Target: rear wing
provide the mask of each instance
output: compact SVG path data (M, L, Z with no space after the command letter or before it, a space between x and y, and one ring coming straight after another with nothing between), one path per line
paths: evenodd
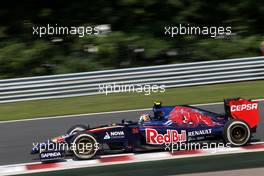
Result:
M226 99L224 100L225 114L234 119L241 120L247 123L250 128L253 128L257 126L259 122L260 117L259 112L259 105L258 101L254 101L241 98L234 98L230 99Z

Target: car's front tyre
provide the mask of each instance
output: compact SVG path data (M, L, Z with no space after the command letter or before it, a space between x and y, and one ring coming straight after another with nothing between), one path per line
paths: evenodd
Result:
M86 132L78 132L80 133L76 133L74 137L72 138L71 143L73 155L78 159L82 159L80 160L86 159L90 159L94 157L99 149L99 144L96 139L93 135Z
M67 134L71 135L77 133L81 131L87 130L89 128L87 126L83 125L75 125L71 127L67 132Z

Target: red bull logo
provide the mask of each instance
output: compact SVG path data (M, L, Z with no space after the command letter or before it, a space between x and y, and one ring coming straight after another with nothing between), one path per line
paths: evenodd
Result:
M146 142L149 144L167 144L172 143L183 142L187 140L186 130L181 130L181 134L180 132L179 134L177 130L167 130L166 134L160 134L154 129L147 128L145 131L146 131Z

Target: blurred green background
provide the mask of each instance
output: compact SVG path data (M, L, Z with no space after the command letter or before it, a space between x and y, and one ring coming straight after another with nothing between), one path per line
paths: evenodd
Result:
M257 56L261 54L259 46L264 39L263 35L264 19L264 0L230 0L226 1L220 0L125 0L108 1L106 0L88 1L48 0L7 0L1 1L0 12L0 79L6 78L45 75L87 71L163 64L232 58L252 56ZM89 36L79 37L75 35L46 36L40 37L32 35L32 26L44 26L48 24L62 26L93 26L105 23L112 31L102 36ZM191 35L169 38L164 35L164 25L177 26L181 23L202 26L231 26L234 35L220 38L212 38L208 36L197 36Z

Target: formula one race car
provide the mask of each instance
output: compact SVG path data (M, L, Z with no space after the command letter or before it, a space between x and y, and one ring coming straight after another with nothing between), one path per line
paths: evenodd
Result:
M217 140L222 141L236 147L246 145L251 139L252 135L256 130L259 120L259 106L257 101L248 100L240 98L224 99L225 114L219 114L188 105L164 106L159 102L154 103L153 110L154 115L143 114L140 118L138 122L127 121L123 120L122 123L102 126L92 128L82 125L78 125L71 127L65 135L53 138L43 143L40 143L33 147L31 154L38 154L42 161L62 159L66 156L71 156L77 159L88 159L92 158L96 155L110 151L116 151L131 152L148 150L151 148L161 148L168 144L179 143L187 143L203 141Z

